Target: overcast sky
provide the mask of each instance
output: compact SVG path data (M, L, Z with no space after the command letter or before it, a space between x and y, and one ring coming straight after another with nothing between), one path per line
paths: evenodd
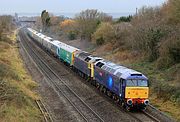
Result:
M97 9L100 11L102 11L108 13L134 13L136 9L137 8L135 7L140 8L143 6L157 6L161 5L167 0L0 0L0 14L5 13L16 13L14 12L21 13L41 13L41 11L45 9L53 13L77 13L81 11L81 10L90 9Z

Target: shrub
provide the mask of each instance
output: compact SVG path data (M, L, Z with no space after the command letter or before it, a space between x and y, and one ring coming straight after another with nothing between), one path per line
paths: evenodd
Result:
M68 33L68 36L69 40L73 40L76 39L77 34L75 32L71 31Z
M100 37L96 39L96 43L97 45L101 45L104 44L105 41L104 41L103 37Z
M164 5L163 9L164 7L166 9L166 13L165 13L168 19L168 23L173 24L173 25L179 23L180 23L180 12L179 14L180 8L180 1L178 0L168 0L168 2Z
M159 68L163 68L163 67L167 68L175 64L180 63L180 37L178 33L180 32L174 28L174 31L169 33L168 37L166 37L165 41L161 42L161 44L159 48L160 56L160 57L157 62L157 67Z
M147 34L145 35L146 37L146 45L143 46L145 46L145 50L147 51L149 59L149 61L153 61L157 59L159 56L158 44L160 41L163 35L161 29L152 28L147 30Z
M120 17L117 21L117 23L124 22L130 22L132 18L132 16L131 15L127 16L128 17L124 16Z
M132 25L130 23L124 22L122 22L114 25L113 24L114 34L115 32L114 37L115 42L116 42L114 46L116 46L118 48L123 46L125 45L128 49L130 49L128 48L132 46L129 46L129 41L131 41L130 37L131 38L130 30L132 29Z
M80 36L86 38L84 39L89 39L87 40L91 41L92 34L95 32L98 26L101 22L105 22L113 20L112 19L112 17L104 13L100 12L99 12L95 9L88 9L86 10L81 12L75 17L76 23L77 21L77 26Z
M159 82L161 81L157 82L155 82L157 83L153 85L153 89L156 93L158 98L163 98L164 100L168 100L175 101L175 102L179 100L180 96L180 86L176 86L170 85L169 84L165 82Z
M170 47L169 48L170 59L171 57L172 59L175 63L180 63L180 41L179 39L176 43L176 45L173 45Z
M168 56L164 57L166 56L162 57L161 57L157 60L156 65L156 67L159 69L164 69L170 67L173 63L172 59Z
M112 41L114 37L114 33L113 26L109 23L101 23L96 31L92 36L93 37L93 41L97 43L95 44L101 45L106 42L111 41Z

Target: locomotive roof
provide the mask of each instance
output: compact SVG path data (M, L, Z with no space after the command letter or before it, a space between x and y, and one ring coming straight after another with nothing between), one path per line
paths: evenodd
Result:
M92 55L90 53L80 50L78 54L77 52L77 57L82 58L80 59L85 59L87 56Z
M46 41L52 42L53 41L51 37L44 36L43 39Z
M65 45L66 44L57 40L53 40L51 43L57 47L59 47L60 49L61 45Z
M47 38L45 36L43 39L48 42L50 42L52 41Z
M90 54L90 53L80 50L77 52L76 52L75 56L87 62L90 62L94 63L99 60L103 60L101 59L103 58L95 56Z
M37 33L35 34L41 38L44 38L46 36L41 33Z
M45 37L50 41L53 41L53 38L49 37Z
M144 79L146 79L148 78L141 73L132 69L125 67L121 65L119 65L107 60L100 60L102 61L98 61L104 64L101 68L106 71L109 72L114 75L120 78L126 79L132 77L130 76L135 76L140 77Z
M38 32L30 28L28 28L28 31L30 31L35 34L38 33Z
M54 40L53 42L52 40L52 44L58 47L59 48L61 48L72 53L73 52L77 50L79 50L79 49L66 44L58 40Z

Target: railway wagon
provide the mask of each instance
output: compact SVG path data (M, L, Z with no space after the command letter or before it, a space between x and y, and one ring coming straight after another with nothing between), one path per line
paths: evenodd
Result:
M75 52L79 50L79 49L76 48L65 44L66 45L61 44L58 48L58 53L57 54L60 60L64 61L66 63L71 66L73 65L74 60L74 56Z
M31 35L29 36L33 37L34 32L35 31L30 28L26 29L29 31L27 31L28 35Z
M49 44L50 51L55 57L59 56L56 54L58 54L58 50L59 46L57 45L61 42L55 40L50 43Z
M36 38L37 40L37 35L35 35L39 33L38 32L30 28L28 28L28 32L27 30L29 36L33 37L31 38Z
M120 101L128 110L132 108L144 109L148 104L149 102L148 97L149 93L148 82L146 77L142 74L141 73L131 69L118 65L106 60L100 60L102 61L98 61L95 65L94 71L95 79L97 82L97 86L100 86L104 92L110 93L114 98L116 100Z
M49 37L46 38L50 41L49 42L47 45L47 50L50 51L51 51L52 42L54 41L53 38Z
M40 34L35 32L33 35L34 35L33 38L39 42L39 38L40 40L39 36Z
M66 44L57 40L54 40L50 43L49 44L50 52L56 57L58 57L58 50L59 50L61 46L66 45Z
M36 31L33 35L33 37L37 42L38 40L38 43L42 44L42 39L44 36L40 33L36 33Z
M44 39L46 36L40 33L37 34L37 39L36 40L43 46Z
M50 45L53 40L52 39L52 38L46 36L42 38L42 45L46 50L50 51L51 48L49 47L52 45Z

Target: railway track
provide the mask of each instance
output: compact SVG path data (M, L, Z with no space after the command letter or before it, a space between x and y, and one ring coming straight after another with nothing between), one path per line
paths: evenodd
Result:
M48 64L43 61L43 59L37 55L37 57L41 59L42 64L44 64L48 69L44 70L47 71L45 70L51 70L47 73L46 71L46 76L47 74L48 76L51 71L51 75L52 75L49 79L52 81L61 81L61 83L55 84L53 85L58 87L58 84L60 84L61 88L62 89L68 92L66 94L67 98L66 99L71 98L73 99L67 101L71 102L69 101L76 101L74 104L75 107L76 107L77 104L75 104L76 103L82 102L83 101L80 97L78 98L78 95L63 81L53 70L55 69L50 68ZM135 121L143 122L144 121L149 121L158 122L160 121L151 115L147 113L142 112L138 113L138 115L135 113L126 112L135 119ZM92 116L92 115L93 114L89 115L87 113L92 110L89 106L89 110L87 112L87 108L81 107L80 109L78 108L76 108L77 112L79 110L79 111L82 115L81 116L85 115L80 111L82 111L86 112L86 115L86 116L90 116L88 118L84 117L85 122L86 121L90 120L91 121L97 121L95 120L99 117L98 114L95 114L96 117L92 117L95 115ZM63 73L65 74L61 76L65 76L69 74L67 73ZM100 118L100 119L97 120L102 121L104 120ZM72 91L74 92L72 96ZM66 66L63 67L67 68ZM143 118L148 117L145 119ZM29 47L30 49L32 48L30 47ZM54 77L51 77L53 76L54 74ZM79 99L80 100L76 100L78 99ZM45 69L41 69L43 70ZM34 52L35 54L35 51ZM150 119L147 119L148 118Z
M142 111L143 115L144 114L156 122L160 122L160 120L151 115L145 111Z
M27 40L26 39L23 34L20 34L23 41L20 41L21 44L25 51L26 50L28 52L31 57L33 57L33 61L34 59L37 61L35 61L38 67L42 70L44 74L49 80L53 85L54 89L58 93L60 92L72 106L79 114L84 120L84 121L91 122L96 121L103 122L104 120L92 109L72 90L55 72L48 66L39 55L37 55L33 48L32 49L26 41L23 40Z
M41 100L36 100L36 103L37 105L44 117L45 122L53 122L53 120L51 116L45 106Z
M161 111L150 104L150 105L147 106L147 110L148 112L146 113L151 113L152 115L156 117L159 116L161 117L161 121L166 122L173 122L177 121L175 120Z

